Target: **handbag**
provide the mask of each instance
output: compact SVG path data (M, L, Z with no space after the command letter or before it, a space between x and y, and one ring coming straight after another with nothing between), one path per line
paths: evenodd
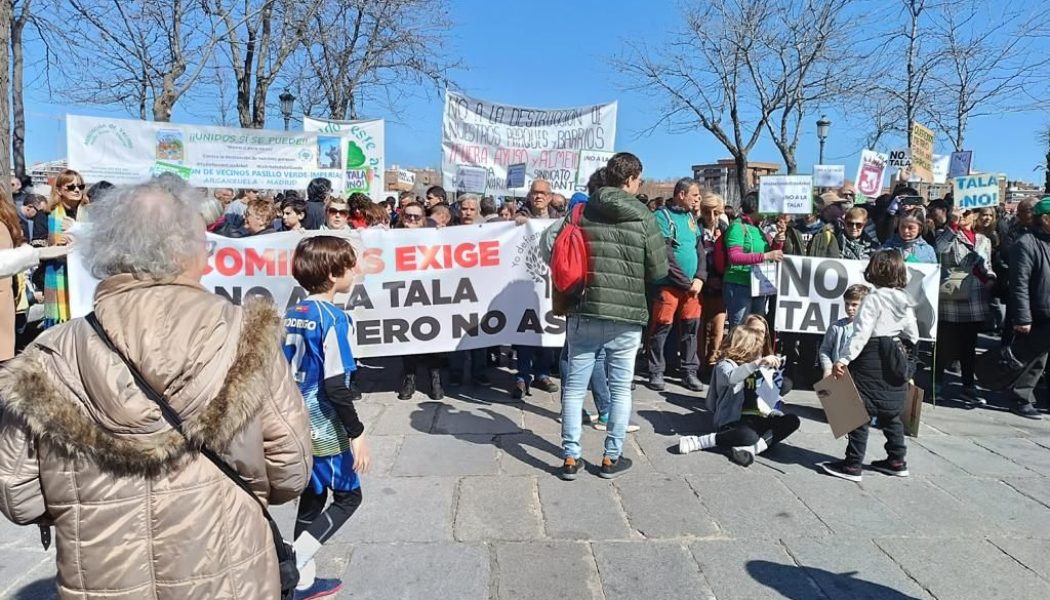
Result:
M974 279L972 272L958 269L949 269L948 276L940 285L940 289L939 296L941 300L959 301L968 300L970 296L970 287Z
M294 551L291 545L285 542L277 525L265 506L252 491L242 477L209 447L203 444L197 449L224 474L253 499L259 506L270 528L277 555L281 590L281 600L291 600L299 580L299 575ZM85 318L95 332L112 352L118 356L129 370L135 382L142 392L159 407L163 417L169 425L183 436L192 448L193 444L186 435L182 425L182 419L164 398L146 382L138 370L115 345L102 326L95 313L91 312Z

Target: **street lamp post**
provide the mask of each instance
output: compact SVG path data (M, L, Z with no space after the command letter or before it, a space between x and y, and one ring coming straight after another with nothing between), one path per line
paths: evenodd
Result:
M817 126L817 133L819 141L819 164L824 164L824 147L831 123L831 121L827 119L826 115L822 115L816 124Z
M284 130L289 131L289 125L292 115L296 98L296 97L286 89L279 97L281 111L284 119Z

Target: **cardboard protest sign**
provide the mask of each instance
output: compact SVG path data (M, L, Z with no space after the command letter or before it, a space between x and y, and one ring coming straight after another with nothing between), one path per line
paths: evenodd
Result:
M957 177L953 178L953 194L956 206L961 209L966 209L996 206L1000 201L999 195L1000 189L998 176L993 174L981 174L971 176Z
M350 294L335 299L353 319L352 345L356 357L396 356L405 354L436 353L511 344L560 347L563 343L564 319L553 314L551 302L552 290L548 268L539 250L538 239L553 220L531 220L520 227L511 222L441 228L352 230L343 234L357 250L356 280ZM297 232L280 233L236 239L208 235L208 242L214 245L201 285L238 304L251 295L265 296L275 302L282 312L308 295L291 276L292 257L296 246L303 236ZM69 273L71 314L77 318L91 312L96 281L85 268L79 249L69 256ZM340 235L333 231L315 231L306 235Z
M455 182L455 188L458 193L473 193L484 194L488 183L488 172L486 168L465 166L457 166Z
M913 437L918 437L921 423L921 417L924 395L924 390L912 384L908 388L908 392L903 412L901 416L904 426L906 435Z
M830 324L845 316L843 293L852 284L870 285L863 279L867 261L786 256L780 264L777 283L776 327L778 331L818 334L824 334ZM937 264L906 263L909 275L906 291L914 300L920 338L926 340L935 339L941 271Z
M219 127L98 117L67 115L66 122L68 167L80 172L86 181L105 180L118 185L138 183L159 172L174 172L194 186L269 189L305 189L312 178L327 177L338 190L349 177L356 178L360 174L344 161L342 136L313 133ZM382 171L378 171L375 178L381 179Z
M869 150L864 150L861 155L856 178L856 189L857 193L870 198L875 198L881 194L888 159L888 155Z
M334 137L338 139L339 150L329 150L344 169L344 178L340 187L334 188L348 195L356 192L365 193L376 202L384 196L385 150L385 121L381 119L348 121L321 119L303 116L303 130ZM341 155L342 161L337 155Z
M910 143L912 173L922 181L933 182L933 152L935 136L932 131L919 123L913 121Z
M911 153L909 149L905 148L891 151L889 154L888 166L899 168L908 168L912 166Z
M516 163L518 164L508 165L507 170L507 181L506 186L508 190L514 190L526 187L526 171L527 165L524 163Z
M460 165L484 168L490 174L486 189L494 195L507 195L507 165L526 163L526 181L546 179L554 192L569 196L574 190L577 180L581 150L613 151L615 146L617 102L612 102L580 107L549 109L538 109L496 103L446 91L442 133L442 164L443 186L455 189L457 169Z
M833 434L836 439L844 436L868 422L870 418L850 373L846 371L839 379L829 376L815 383L813 387L822 406Z
M818 187L841 187L845 181L845 165L814 165L813 184Z
M950 155L934 155L933 179L933 183L939 184L943 184L947 183L949 170Z
M580 150L579 165L576 178L576 190L585 191L588 181L593 174L600 169L606 166L609 160L614 154L614 152L597 150Z
M766 214L813 214L813 178L809 175L765 175L759 179L759 212Z
M947 176L952 178L970 175L972 159L972 151L959 151L951 153L948 172Z

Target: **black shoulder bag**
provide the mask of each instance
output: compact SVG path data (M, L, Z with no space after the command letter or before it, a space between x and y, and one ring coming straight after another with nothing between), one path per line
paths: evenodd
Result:
M137 369L115 345L102 326L102 325L93 311L84 318L109 349L121 359L130 372L135 382L144 394L159 407L164 418L172 428L180 433L191 447L196 449L213 463L216 467L254 500L259 506L270 527L277 555L280 578L281 600L291 600L299 579L295 556L292 546L285 542L277 525L268 511L241 476L208 446L202 445L198 448L186 435L182 426L182 419L164 398L148 384Z

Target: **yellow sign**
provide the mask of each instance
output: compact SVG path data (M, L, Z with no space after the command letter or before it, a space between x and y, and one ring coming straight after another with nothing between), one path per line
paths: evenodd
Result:
M934 136L932 131L917 122L913 122L910 142L911 156L911 168L912 174L925 182L933 182L933 158Z

